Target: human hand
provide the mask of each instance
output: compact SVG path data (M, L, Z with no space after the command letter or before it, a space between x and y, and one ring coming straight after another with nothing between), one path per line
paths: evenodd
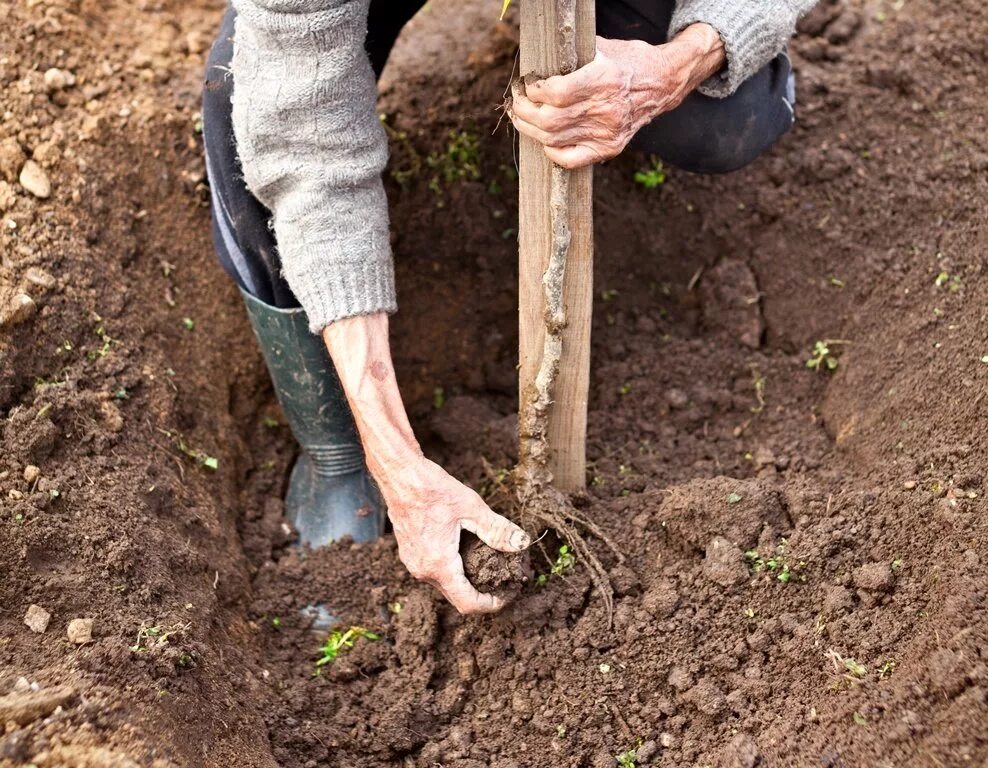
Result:
M526 549L531 543L528 535L520 528L491 510L478 494L455 479L433 462L423 457L393 473L378 478L399 547L399 557L412 576L435 586L461 614L494 612L503 608L503 602L495 596L478 592L467 579L459 551L461 530L466 530L476 534L486 545L503 552L517 552Z
M570 74L554 76L526 84L525 89L516 89L509 111L513 124L518 131L543 145L550 160L564 168L573 169L613 158L621 152L641 128L661 114L674 108L705 79L718 71L725 61L722 42L717 32L707 24L693 24L668 43L656 46L643 42L597 38L597 53L592 62Z

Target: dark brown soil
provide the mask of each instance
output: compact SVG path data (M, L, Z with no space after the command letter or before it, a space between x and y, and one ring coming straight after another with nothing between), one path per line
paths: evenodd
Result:
M728 178L703 178L672 171L662 188L646 191L631 178L648 160L630 154L596 173L597 286L587 494L575 502L619 544L624 564L599 547L617 593L612 626L579 561L551 575L559 544L550 533L532 552L533 575L503 615L464 619L406 575L391 539L312 552L290 548L280 500L294 451L234 289L212 259L196 111L205 50L222 11L219 2L95 3L90 0L0 1L0 80L5 94L0 133L0 696L0 766L317 766L491 768L609 767L631 749L639 766L988 766L988 520L984 511L988 402L988 147L985 121L988 15L981 0L827 3L804 24L793 53L799 76L799 125L766 157ZM430 455L497 502L502 474L515 461L516 211L511 141L495 112L512 67L516 34L487 4L434 0L400 42L382 89L398 178L389 179L401 306L393 336L399 376L418 433ZM321 636L300 611L315 602L372 633L315 674ZM480 178L430 186L453 129L479 137ZM52 179L52 197L39 200L16 182L30 154ZM807 369L815 342L827 339L839 364L832 373ZM75 618L94 619L92 642L70 643L67 626ZM52 614L44 634L22 623L32 603ZM74 74L73 85L49 74L52 66Z

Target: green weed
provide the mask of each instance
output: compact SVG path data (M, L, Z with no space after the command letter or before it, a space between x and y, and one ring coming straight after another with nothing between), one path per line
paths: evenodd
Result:
M550 577L555 576L561 576L575 565L575 558L567 545L563 545L559 548L557 558L552 564L548 574L544 573L537 576L535 581L538 586L544 586Z
M835 356L833 348L842 345L850 343L844 340L833 340L825 339L816 341L810 358L806 362L806 367L813 370L819 371L823 370L828 371L833 371L839 366L839 359Z
M481 178L479 144L477 136L467 131L453 131L448 133L448 142L442 153L431 153L426 159L426 165L435 172L429 183L429 187L440 199L444 189L459 181L476 181Z
M667 178L662 162L654 155L650 157L650 166L646 169L637 171L634 175L634 181L647 189L654 189L664 184Z
M365 628L357 626L352 626L345 631L335 630L330 633L320 651L320 656L315 663L318 669L336 660L340 653L353 647L356 640L362 638L372 641L381 640L379 635Z

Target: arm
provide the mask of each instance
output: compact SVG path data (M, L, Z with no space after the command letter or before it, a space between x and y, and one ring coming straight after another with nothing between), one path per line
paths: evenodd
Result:
M461 529L470 530L494 548L513 552L528 547L528 535L486 506L479 496L424 458L412 433L396 384L389 347L387 313L396 309L386 200L380 175L387 160L387 140L376 114L376 82L363 48L369 0L233 0L238 14L234 60L233 122L247 187L273 212L276 237L286 279L306 311L313 331L322 333L352 408L370 469L382 490L398 541L400 557L413 575L436 585L461 612L495 611L502 606L493 596L479 594L467 581L458 551Z
M677 107L694 89L715 98L728 96L783 49L794 31L797 19L816 4L816 0L761 0L755 3L732 0L679 0L671 23L668 43L655 46L643 42L599 38L595 60L569 75L551 77L528 85L526 94L512 100L512 120L518 131L543 144L548 158L565 168L575 168L613 158L621 152L640 129L660 115Z
M307 314L314 333L341 317L396 310L387 205L381 174L387 161L387 140L376 113L376 82L364 49L369 0L233 0L238 13L234 57L233 125L245 179L250 190L272 212L275 232L285 277Z
M819 0L761 0L757 2L739 2L735 0L678 0L669 31L670 39L696 23L707 24L718 33L723 42L726 66L715 73L699 86L699 91L705 95L722 98L730 95L745 81L783 50L794 33L798 19L814 7Z
M525 532L489 509L480 496L424 457L414 437L400 397L390 355L387 314L379 313L340 320L325 328L323 336L352 409L371 472L383 493L399 547L399 556L412 575L437 587L456 608L465 614L500 610L501 602L493 596L478 593L467 580L459 551L461 529L471 531L489 546L508 553L526 549L531 542Z

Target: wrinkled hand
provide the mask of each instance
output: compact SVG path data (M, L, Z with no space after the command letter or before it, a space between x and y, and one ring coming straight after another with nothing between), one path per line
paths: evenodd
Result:
M621 152L641 128L659 115L676 107L711 69L715 72L724 58L713 56L720 37L709 26L692 25L669 44L654 46L644 42L597 38L597 52L594 60L574 72L529 83L523 89L516 87L509 113L516 130L543 145L550 160L565 168L573 169L613 158Z
M531 543L528 535L520 528L491 510L478 494L450 476L439 466L424 457L387 478L381 485L399 547L399 557L413 577L427 582L439 589L458 611L465 614L495 612L504 606L495 596L478 592L467 579L459 552L461 530L466 530L475 534L486 544L501 552L516 552L526 549Z

